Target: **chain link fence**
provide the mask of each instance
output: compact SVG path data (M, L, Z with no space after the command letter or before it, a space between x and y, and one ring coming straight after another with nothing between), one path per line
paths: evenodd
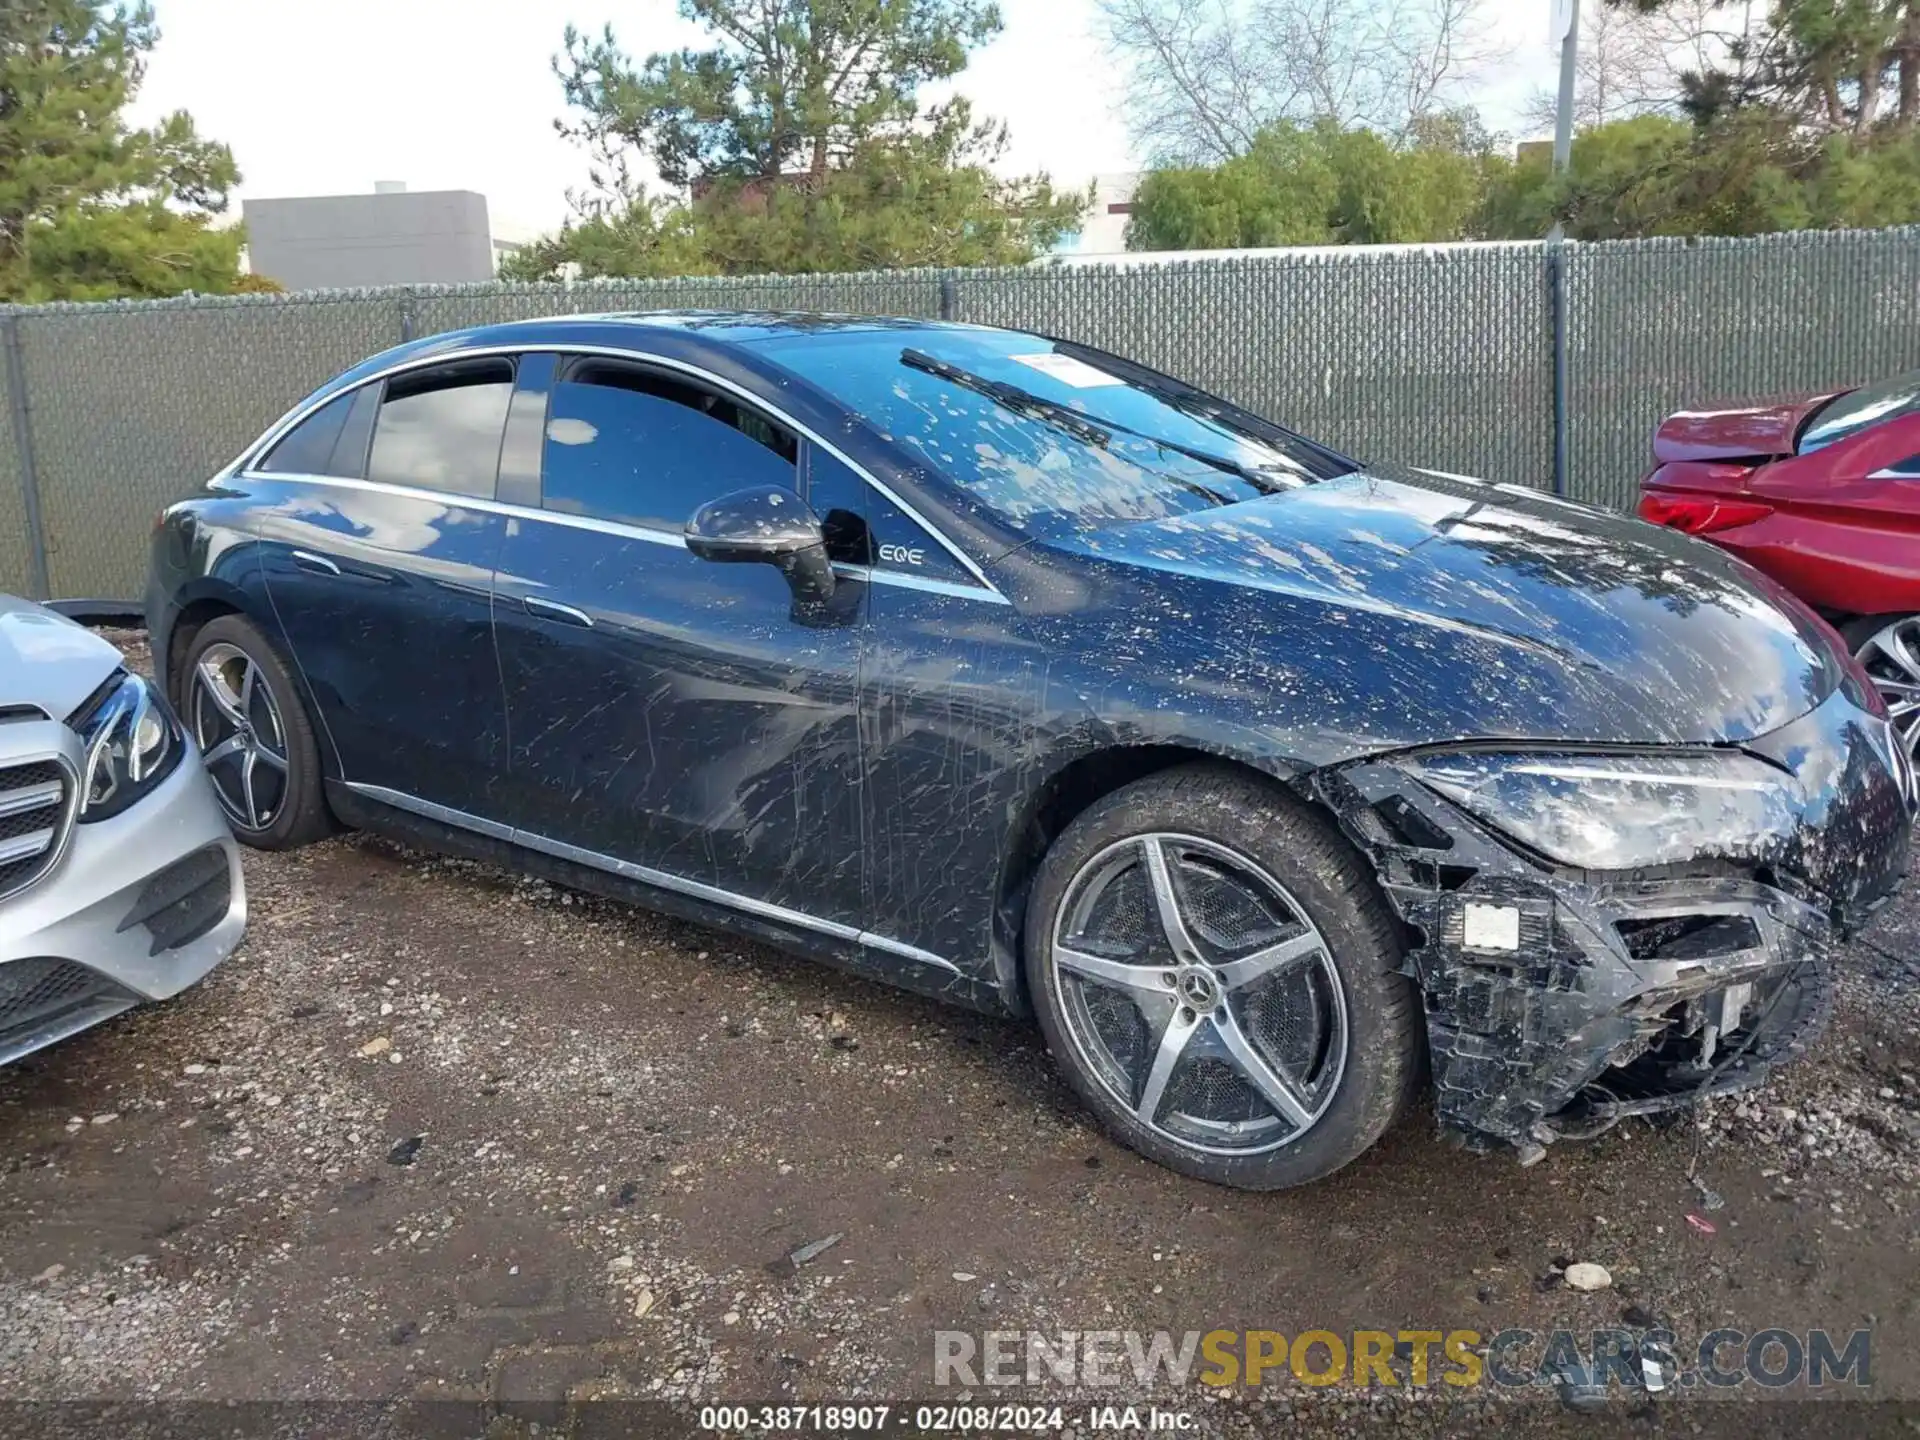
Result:
M1568 492L1578 498L1622 508L1632 505L1654 425L1671 411L1726 399L1755 399L1853 386L1920 366L1920 229L1789 233L1750 239L1660 239L1568 247Z
M1556 373L1565 382L1566 493L1603 505L1631 506L1654 423L1678 406L1846 385L1920 365L1920 229L1698 241L1656 240L1566 246L1558 266L1545 243L1318 250L1193 262L597 283L570 286L494 285L0 309L0 590L72 601L129 601L143 593L149 518L167 503L191 492L297 399L345 367L404 338L546 314L671 309L811 310L946 318L1020 328L1104 346L1216 391L1365 459L1397 461L1542 487L1554 484ZM1554 286L1563 285L1564 349L1555 353Z
M1542 245L1514 244L1353 250L1331 247L1282 255L1181 264L958 272L956 318L1083 341L1133 358L1218 393L1360 458L1400 461L1533 485L1550 484L1552 406L1549 308Z

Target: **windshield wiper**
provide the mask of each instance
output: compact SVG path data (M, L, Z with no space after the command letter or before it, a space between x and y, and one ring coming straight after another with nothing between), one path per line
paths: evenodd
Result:
M1285 486L1268 473L1239 461L1119 425L1113 425L1115 429L1242 479L1263 494L1279 493Z
M1146 433L1105 418L1098 425L1070 407L1050 401L1007 382L991 380L914 349L903 349L901 363L986 396L1010 411L1051 424L1085 442L1105 449L1115 433L1125 434L1242 479L1263 494L1278 493L1285 486L1265 472L1236 460ZM1170 477L1188 489L1222 505L1232 503L1231 498L1182 477Z
M1111 431L1091 422L1070 408L1047 400L1011 384L980 376L913 348L901 351L901 363L981 394L1010 411L1051 425L1088 444L1103 448L1111 442Z
M1104 370L1190 414L1212 422L1236 434L1247 435L1265 445L1287 452L1298 450L1305 454L1291 457L1302 462L1309 478L1324 479L1361 469L1358 462L1302 434L1137 363L1069 340L1048 336L1058 351ZM1324 473L1315 473L1314 461L1324 467Z

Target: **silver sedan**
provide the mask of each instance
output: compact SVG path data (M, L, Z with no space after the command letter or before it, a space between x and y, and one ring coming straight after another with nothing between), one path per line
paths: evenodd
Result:
M140 1003L168 998L197 981L237 946L246 926L246 903L237 849L196 752L157 689L126 669L118 650L82 627L32 603L0 595L0 1064L19 1058Z

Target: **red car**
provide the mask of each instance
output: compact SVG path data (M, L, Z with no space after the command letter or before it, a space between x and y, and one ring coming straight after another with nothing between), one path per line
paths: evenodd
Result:
M1920 371L1872 386L1781 403L1674 414L1659 426L1652 445L1658 467L1643 480L1641 518L1701 536L1749 561L1815 607L1840 630L1878 687L1908 748L1920 757Z

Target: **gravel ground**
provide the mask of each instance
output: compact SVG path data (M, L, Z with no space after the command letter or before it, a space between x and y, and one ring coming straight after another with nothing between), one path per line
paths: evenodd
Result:
M956 1400L931 1386L934 1330L1535 1329L1669 1321L1677 1331L1874 1327L1871 1393L1881 1401L1920 1402L1915 1211L1920 1203L1920 886L1838 961L1844 976L1833 1025L1810 1059L1761 1089L1661 1128L1637 1121L1526 1168L1444 1145L1422 1111L1347 1172L1304 1191L1261 1197L1177 1178L1105 1141L1054 1075L1036 1033L887 990L751 944L486 868L350 836L294 854L247 856L253 922L244 948L196 989L0 1072L0 1400L396 1401L379 1422L505 1434L588 1415L562 1406L603 1397L677 1402L682 1424L712 1401ZM1285 1416L1331 1434L1380 1423L1466 1431L1482 1421L1433 1391L1372 1396L1291 1386L1228 1394L1112 1392L1190 1411L1206 1432L1257 1433ZM1836 1434L1909 1427L1920 1407L1773 1401L1751 1385L1731 1395L1616 1396L1611 1421L1750 1435L1847 1412ZM1612 1423L1566 1412L1552 1393L1496 1402L1510 1434ZM1579 1294L1559 1277L1568 1260L1605 1265L1611 1287ZM796 1248L840 1237L796 1267Z

